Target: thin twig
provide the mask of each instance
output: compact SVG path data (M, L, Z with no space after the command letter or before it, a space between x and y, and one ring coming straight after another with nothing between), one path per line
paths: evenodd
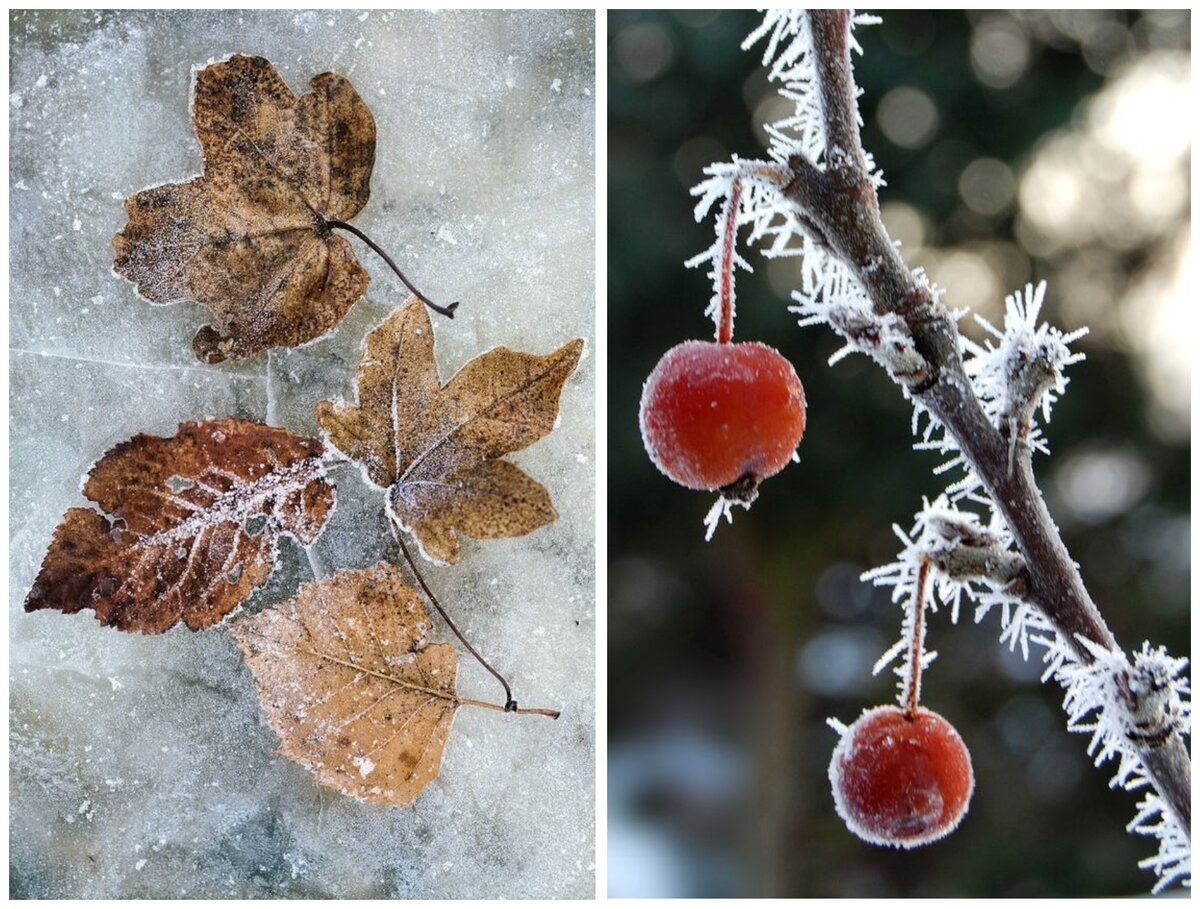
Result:
M818 86L825 118L827 172L834 182L846 186L869 182L858 125L856 96L853 90L853 78L849 44L847 38L852 13L848 10L825 10L820 15L810 14L812 42L819 61L817 69L819 75Z

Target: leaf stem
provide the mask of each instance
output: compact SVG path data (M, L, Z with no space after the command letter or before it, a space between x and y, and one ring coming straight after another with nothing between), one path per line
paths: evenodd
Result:
M539 715L554 719L559 719L560 711L548 708L526 708L514 706L510 709L507 705L504 705L464 698L458 698L459 704L489 709L494 711L524 715Z
M511 687L507 681L468 641L449 616L425 581L407 547L395 522L389 519L389 527L403 556L429 601L435 608L446 624L463 645L480 664L498 680L505 690L506 701L502 708L484 702L462 701L477 706L482 706L514 713L535 713L557 718L560 712L544 708L520 708L512 695Z
M334 219L324 221L328 227L345 230L356 236L370 247L375 253L381 257L400 279L409 290L429 308L451 319L460 302L456 301L447 306L438 305L432 301L413 285L388 254L364 232L350 223Z

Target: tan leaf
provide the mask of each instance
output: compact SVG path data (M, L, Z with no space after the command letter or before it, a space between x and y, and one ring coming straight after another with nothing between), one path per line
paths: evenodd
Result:
M317 582L302 585L296 597L276 608L234 620L229 626L253 674L256 691L268 721L281 738L281 754L310 768L319 783L368 802L407 805L439 774L442 754L457 708L465 702L456 695L457 654L450 645L422 643L432 626L417 592L405 584L396 568L383 563L366 570L343 570Z
M445 386L441 384L434 355L434 335L428 312L413 298L367 336L357 372L357 405L320 403L316 415L331 444L362 465L372 483L388 489L388 509L395 523L415 536L425 557L448 564L460 559L459 533L480 539L523 535L557 518L547 490L518 468L498 457L526 447L554 428L562 386L579 361L584 341L576 339L544 357L496 347L467 363Z
M334 487L324 480L323 443L280 429L234 419L182 424L172 438L140 434L110 450L93 466L82 492L112 518L86 508L69 508L55 534L25 604L25 610L57 609L69 614L91 608L102 623L124 630L158 634L180 621L195 630L217 623L266 581L273 569L279 535L287 533L308 544L317 537L334 505Z
M267 59L237 55L196 72L192 107L195 129L204 159L203 175L188 182L153 187L125 200L128 225L114 237L115 271L136 284L139 294L152 303L199 302L211 311L216 323L199 329L192 344L197 357L210 362L249 357L275 345L294 347L329 332L366 290L370 278L345 239L332 233L328 221L353 218L367 202L375 152L375 125L369 109L346 78L327 72L310 80L310 91L297 99Z

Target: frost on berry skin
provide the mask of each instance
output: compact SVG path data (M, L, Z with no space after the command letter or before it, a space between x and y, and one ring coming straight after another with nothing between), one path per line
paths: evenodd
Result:
M974 785L970 756L958 732L939 714L920 707L910 720L898 706L884 706L867 710L849 728L844 728L828 769L837 811L852 833L871 844L910 849L938 840L955 829L967 810Z
M752 501L760 481L780 471L791 459L805 429L806 405L803 387L791 364L773 348L756 342L724 344L692 340L676 346L665 354L646 381L642 395L639 421L646 450L661 472L686 488L721 491L725 497Z

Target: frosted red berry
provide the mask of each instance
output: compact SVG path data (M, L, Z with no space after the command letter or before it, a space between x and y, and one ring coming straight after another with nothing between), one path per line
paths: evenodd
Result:
M883 706L866 711L846 731L834 752L829 771L837 811L854 834L873 844L910 848L937 840L953 830L966 812L975 783L969 753L954 727L938 714L920 707L910 718L897 706Z
M691 489L720 490L730 498L752 499L760 481L780 471L789 462L805 430L806 405L803 387L792 365L775 349L757 342L717 343L694 340L675 346L663 356L644 385L639 418L645 447L656 466L668 477Z

